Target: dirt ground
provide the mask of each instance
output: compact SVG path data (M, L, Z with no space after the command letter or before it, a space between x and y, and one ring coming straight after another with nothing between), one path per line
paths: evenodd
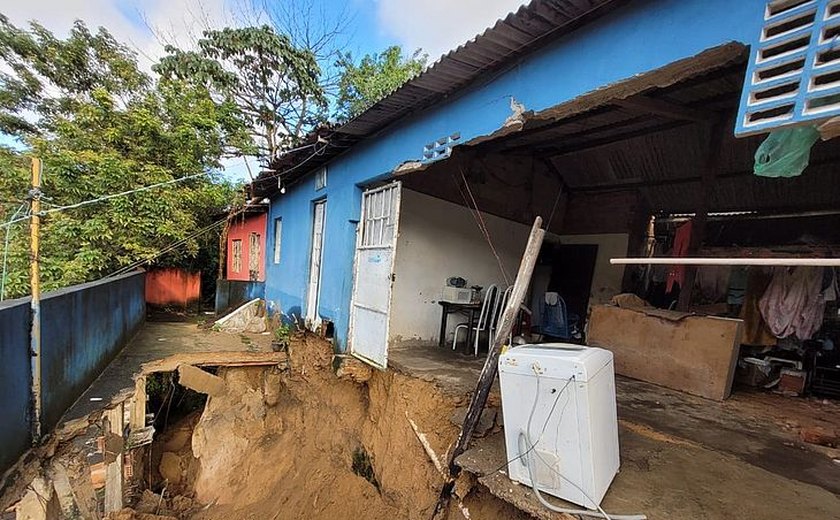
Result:
M190 417L166 431L154 445L159 454L153 456L158 479L168 477L169 492L191 496L195 503L194 510L176 516L205 520L305 518L312 519L358 518L372 519L429 518L443 481L412 429L409 417L426 436L434 452L443 459L458 430L449 420L453 410L466 404L465 398L439 391L433 383L390 372L371 372L363 384L336 377L329 344L310 336L293 344L289 371L272 368L221 368L217 374L225 379L228 391L220 397L210 397L200 418ZM522 513L478 487L464 502L477 519L528 518ZM361 454L366 454L372 470L365 478L352 469ZM450 518L462 518L456 512Z
M335 360L329 343L311 335L296 339L283 363L266 366L219 366L217 374L224 379L224 394L208 397L206 406L160 430L135 469L151 490L135 489L129 508L109 516L110 520L221 520L240 519L429 518L443 481L411 425L411 420L426 437L439 462L445 460L457 433L457 414L465 408L478 363L463 362L442 373L430 372L423 357L397 359L393 371L373 371L360 363ZM610 512L647 514L651 520L814 518L840 519L838 448L832 447L840 430L840 406L838 402L739 392L725 402L709 401L634 380L617 378L622 467L602 505ZM506 459L498 417L488 425L488 436L477 440L461 461L472 487L458 487L471 519L561 519L538 505L528 488L512 483L499 468ZM57 457L71 480L80 479L88 446L83 441L94 434L60 445ZM454 500L449 519L465 519ZM493 392L489 404L492 410L500 406L498 392ZM80 504L97 503L92 489ZM173 372L178 363L159 365L162 372Z

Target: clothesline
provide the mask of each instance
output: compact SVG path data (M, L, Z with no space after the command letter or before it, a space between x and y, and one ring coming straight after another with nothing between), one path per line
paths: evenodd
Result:
M640 258L610 258L610 264L615 265L685 265L708 266L784 266L793 267L797 266L818 267L840 267L840 258L694 258L684 257L650 258L642 257Z

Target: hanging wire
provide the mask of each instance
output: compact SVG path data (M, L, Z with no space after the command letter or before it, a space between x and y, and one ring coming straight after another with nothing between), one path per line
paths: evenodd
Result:
M64 206L54 206L40 212L39 216L44 216L49 214L85 206L105 201L124 196L178 183L188 180L209 175L211 172L203 172L203 173L186 176L159 183L100 197ZM14 224L31 218L31 214L13 219L1 225L2 228L7 228Z
M329 142L325 142L322 147L316 150L310 155L300 162L293 166L281 172L277 172L268 176L264 179L269 179L281 177L299 168L317 156L323 154L323 153L329 145ZM315 142L313 146L319 143Z
M456 181L467 206L471 210L479 228L490 247L492 252L496 259L503 277L507 286L511 284L510 278L503 262L494 244L488 228L484 220L462 168L459 166L459 172L465 188L471 200L472 206L466 199L464 192L461 188L461 184Z
M0 301L5 300L5 293L7 273L8 257L11 236L13 228L10 226L5 226L4 248L2 266L2 278L0 278ZM10 222L15 220L20 213L28 207L28 202L23 202L13 214L10 219Z
M103 277L108 278L121 275L134 269L180 247L189 241L205 233L227 221L226 217L200 229L192 234L184 238L172 243L165 247L157 251L153 254L144 258L133 262Z
M203 173L182 177L143 187L112 194L89 200L65 206L56 206L42 212L43 214L47 214L81 207L109 200L120 197L153 189L160 187L174 184L188 180L208 175L211 172L203 172Z
M564 191L562 184L558 190L557 196L554 202L549 218L547 222L546 231L550 230L552 225L555 214Z

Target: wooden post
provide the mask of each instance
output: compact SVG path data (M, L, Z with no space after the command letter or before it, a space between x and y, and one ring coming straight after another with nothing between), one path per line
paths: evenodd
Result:
M40 159L33 156L31 167L31 180L30 203L31 216L30 223L30 249L31 327L30 337L31 385L31 440L33 445L39 443L42 435L41 422L42 403L41 382L41 325L40 302L40 264L39 260L40 248L41 177L42 167Z
M123 509L123 451L122 444L108 442L109 439L118 438L123 439L124 409L122 402L115 407L105 412L105 417L103 421L106 450L119 449L113 460L109 460L108 452L105 455L106 459L104 509L105 514ZM118 444L120 448L115 448L113 444Z
M147 380L145 375L139 375L135 381L135 387L134 398L131 404L130 422L129 424L131 432L138 431L146 427L146 407L147 401L146 386Z
M467 449L486 403L491 387L496 376L498 363L502 347L511 333L530 283L531 277L541 248L545 233L542 227L542 218L538 216L535 220L520 265L511 295L504 310L492 344L475 389L456 444L449 457L447 466L449 477L442 490L431 518L437 518L445 509L454 488L455 480L461 471L455 461Z
M720 119L708 126L708 132L707 141L709 145L701 178L700 202L692 223L691 236L686 256L696 256L705 239L705 233L708 213L714 189L715 180L720 162L721 147L728 119ZM697 266L686 266L684 271L683 284L680 288L680 294L677 306L677 310L685 312L689 310L696 278Z

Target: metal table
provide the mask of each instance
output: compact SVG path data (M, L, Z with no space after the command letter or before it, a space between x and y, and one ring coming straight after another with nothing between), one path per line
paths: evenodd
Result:
M448 318L449 314L457 313L462 314L467 316L469 325L467 332L467 339L466 343L468 351L473 339L473 327L475 323L475 317L476 311L480 310L482 303L478 302L463 303L438 301L442 308L441 320L439 338L439 347L444 347L446 343L446 335Z

